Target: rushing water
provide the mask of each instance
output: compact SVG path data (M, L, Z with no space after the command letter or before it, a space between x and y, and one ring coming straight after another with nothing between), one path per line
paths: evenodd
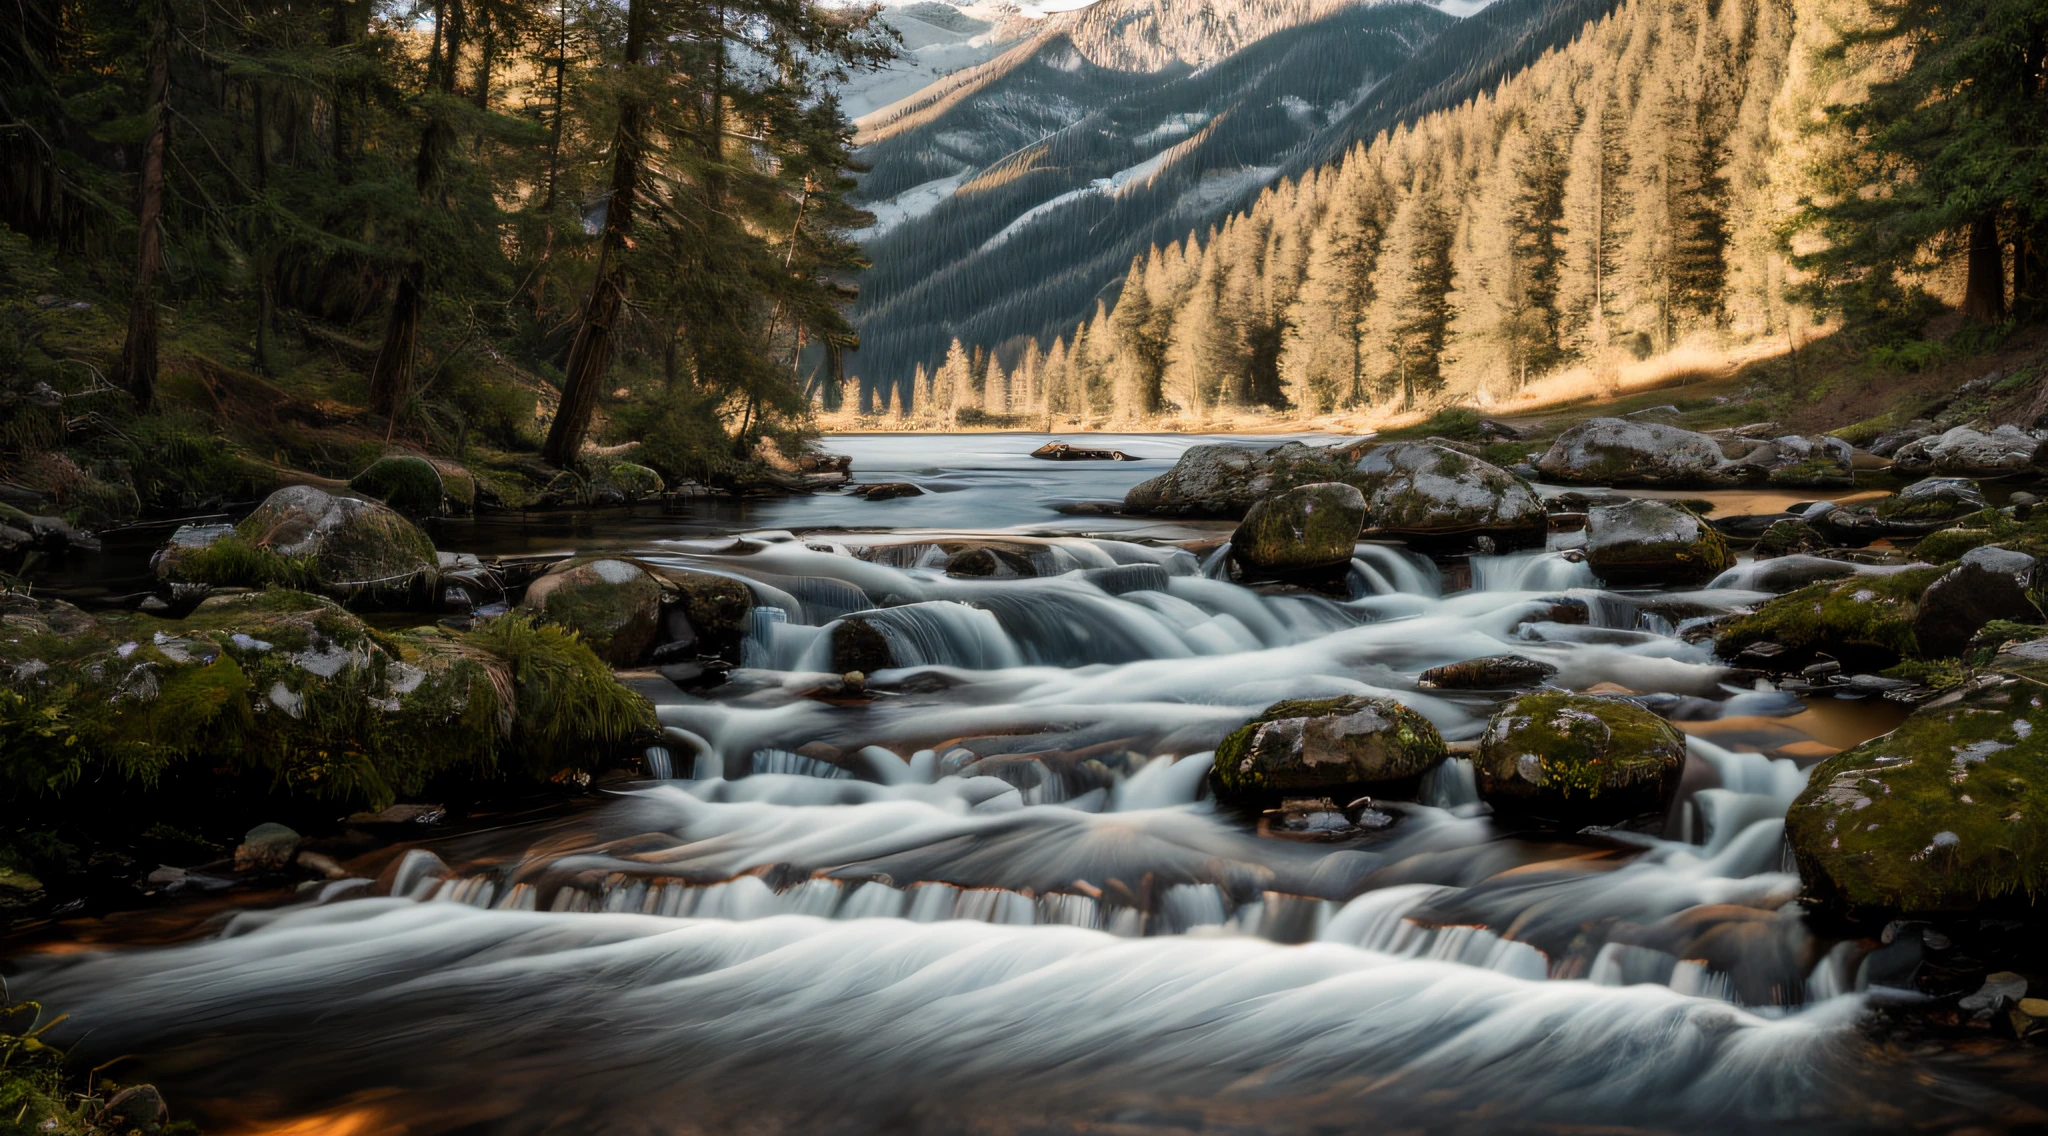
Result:
M1817 757L1890 727L1895 709L1744 688L1683 630L1703 614L1759 601L1742 569L1689 594L1613 594L1557 550L1472 559L1469 588L1449 592L1441 567L1393 545L1360 544L1345 597L1259 593L1227 582L1219 561L1153 539L1168 528L1056 514L1060 501L1115 496L1193 439L1103 439L1150 461L1057 467L1023 458L1039 437L843 438L864 480L917 479L934 493L876 505L837 497L774 503L738 520L758 530L744 543L691 526L633 541L640 556L746 579L757 603L744 669L703 695L658 694L666 744L648 755L655 779L574 817L421 843L274 910L235 913L207 937L169 947L20 959L11 989L72 1014L52 1033L95 1062L127 1053L219 1125L305 1132L1068 1132L1403 1130L1853 1131L2031 1122L2027 1106L1874 1043L1859 1026L1901 970L1894 946L1831 936L1805 916L1782 848L1783 815ZM1453 743L1477 737L1497 698L1417 687L1424 668L1508 650L1556 665L1562 686L1624 685L1692 735L1684 789L1660 831L1555 835L1512 831L1490 820L1459 757L1427 778L1412 802L1375 802L1382 826L1321 843L1276 838L1207 800L1204 776L1222 734L1276 699L1353 694L1392 695L1430 718ZM826 670L833 623L864 611L902 663L856 699ZM993 531L1039 574L1001 580L948 577L941 545Z

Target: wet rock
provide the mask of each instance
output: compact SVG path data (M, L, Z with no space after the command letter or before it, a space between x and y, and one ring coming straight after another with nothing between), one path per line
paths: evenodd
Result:
M662 588L655 578L631 561L615 559L579 559L563 562L529 585L520 607L576 632L600 658L617 667L630 667L643 661L655 645L661 612Z
M158 552L152 563L158 578L168 583L252 587L287 587L309 590L341 600L373 605L431 595L439 561L431 541L417 526L384 503L328 493L312 486L292 486L276 491L229 533L190 530Z
M1760 442L1738 458L1711 471L1714 480L1741 483L1757 483L1793 487L1850 486L1854 484L1854 449L1847 442L1831 437L1810 438L1794 435Z
M1342 479L1364 493L1370 534L1420 541L1488 536L1500 550L1542 544L1549 532L1545 506L1527 482L1501 468L1444 447L1424 442L1395 442L1363 448L1353 468Z
M1938 477L1925 479L1905 487L1895 495L1879 502L1876 506L1877 515L1888 520L1911 521L1946 521L1983 510L1988 502L1975 482L1965 478Z
M452 510L440 468L426 458L409 454L393 454L379 459L349 481L349 488L378 499L403 514L413 517L439 516ZM468 488L468 496L473 501L474 487L472 482ZM467 512L468 501L461 506Z
M845 617L831 628L831 669L842 674L857 671L869 676L896 666L888 640L873 623L857 615Z
M1121 595L1143 591L1167 591L1169 575L1165 568L1156 564L1127 564L1114 567L1082 570L1078 575L1110 595Z
M415 803L397 803L376 811L366 811L350 814L347 818L348 823L355 824L410 825L427 826L437 824L446 818L447 811L445 806L437 804Z
M1590 419L1563 431L1535 465L1546 478L1567 482L1641 486L1683 486L1709 483L1725 459L1718 443L1707 435L1660 423L1606 417Z
M1979 629L1994 620L2039 624L2044 616L2028 596L2036 584L2037 562L2032 555L1993 546L1981 546L1966 552L1956 567L1927 587L1921 599L1912 625L1918 652L1925 657L1959 656Z
M1987 433L1968 426L1957 426L1937 436L1928 437L1903 445L1893 455L1894 467L1904 472L1923 472L1952 477L1997 477L2025 473L2036 469L2043 447L2041 440L2014 425L2003 425Z
M1890 458L1901 448L1911 442L1939 433L1933 421L1925 419L1914 419L1903 425L1883 432L1876 437L1867 448L1868 453L1881 458Z
M1334 699L1283 701L1267 708L1259 717L1230 734L1217 748L1212 777L1218 800L1261 801L1296 794L1326 794L1368 787L1409 786L1447 755L1441 736L1427 719L1393 700L1352 696Z
M1611 586L1632 586L1655 583L1684 585L1704 583L1734 565L1735 559L1722 538L1697 515L1663 502L1641 499L1621 505L1595 507L1589 511L1585 554L1596 574Z
M162 1131L168 1120L168 1107L155 1086L145 1084L129 1087L118 1092L101 1107L92 1122L94 1128L117 1134L140 1132L144 1136L153 1136Z
M295 831L281 824L265 823L250 829L234 852L234 863L236 871L268 871L279 870L289 865L303 838Z
M1758 539L1753 553L1758 560L1818 552L1828 547L1825 538L1807 522L1798 518L1786 518L1772 523Z
M1499 815L1567 828L1616 823L1650 815L1661 816L1670 806L1684 768L1686 749L1683 736L1664 719L1627 701L1558 692L1541 692L1521 697L1493 715L1473 761L1480 795Z
M1119 450L1078 448L1063 442L1049 442L1030 453L1031 457L1044 460L1063 461L1133 461L1137 459Z
M1426 670L1418 677L1421 685L1435 688L1496 690L1536 686L1557 673L1557 668L1550 664L1516 655L1508 654L1471 659Z
M945 571L950 576L969 578L996 578L1009 579L1034 577L1038 575L1037 567L1029 556L1029 549L1006 548L994 545L982 545L962 549L949 556L945 563Z
M1752 563L1747 569L1738 567L1711 582L1710 586L1740 588L1783 595L1821 581L1840 579L1858 575L1856 565L1845 561L1802 555L1788 555Z
M2048 742L2048 639L2010 645L1951 691L1920 706L1895 730L1820 762L1786 817L1787 839L1812 899L1862 913L1971 912L2038 895L2048 875Z
M1716 650L1723 658L1734 658L1750 644L1765 639L1786 646L1785 665L1805 666L1818 653L1826 653L1851 668L1876 671L1893 665L1915 651L1914 624L1921 594L1947 571L1940 567L1923 567L1882 574L1862 574L1839 580L1823 580L1769 601L1752 613L1729 620L1716 637Z
M2016 1004L2028 994L2029 984L2025 976L2011 970L1990 973L1976 991L1959 999L1956 1009L1978 1020L1991 1020L1996 1014Z
M662 624L664 644L687 643L693 655L737 664L741 658L741 647L749 630L754 597L749 585L732 577L644 562L640 566L659 580L666 594Z
M852 493L870 501L879 501L923 495L925 491L916 485L909 483L876 483L853 486Z
M1937 530L1912 545L1911 551L1914 558L1932 563L1944 563L1957 560L1970 550L1991 544L2002 538L1990 529L1957 527Z
M1301 486L1256 502L1232 535L1232 553L1242 566L1255 571L1286 572L1320 568L1349 563L1367 516L1366 500L1358 489L1344 483L1328 482Z
M1361 798L1341 808L1329 797L1283 799L1277 808L1265 810L1260 817L1258 832L1261 836L1312 842L1330 842L1366 838L1386 831L1394 825L1396 817L1373 806L1372 798Z
M1200 444L1187 450L1168 472L1131 488L1125 496L1124 509L1132 513L1183 516L1240 517L1259 499L1311 483L1345 480L1353 463L1351 451L1342 447L1320 448L1291 442L1264 451L1231 444Z

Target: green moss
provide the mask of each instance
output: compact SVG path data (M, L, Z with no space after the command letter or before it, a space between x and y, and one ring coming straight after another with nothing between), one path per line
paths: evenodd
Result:
M447 494L440 470L427 459L411 455L391 455L378 460L349 482L350 488L380 499L400 512L412 516L435 516L444 512Z
M1998 541L1998 535L1987 529L1951 528L1932 533L1912 546L1912 556L1937 563L1944 563L1956 560L1972 549Z
M1752 613L1730 621L1716 638L1717 651L1730 657L1756 641L1774 641L1795 652L1820 650L1844 661L1845 665L1885 665L1918 652L1913 630L1919 596L1948 570L1946 566L1933 566L1884 575L1866 575L1819 582L1767 602Z
M255 545L237 533L223 534L203 547L175 551L165 557L168 570L177 581L220 587L281 588L300 590L318 587L318 567L313 557L289 557Z
M1899 729L1827 759L1813 770L1808 785L1787 815L1787 834L1809 890L1825 900L1855 908L1915 911L1968 910L1988 899L2039 895L2048 880L2048 691L2043 667L2002 656L1979 682L1917 710Z
M1484 775L1501 782L1529 781L1521 767L1524 755L1534 755L1541 774L1533 781L1549 795L1566 800L1593 799L1646 783L1662 784L1682 768L1685 749L1684 737L1664 719L1631 703L1548 690L1521 697L1496 714L1483 738L1475 765Z
M1812 552L1826 547L1826 540L1806 521L1794 517L1772 523L1758 539L1754 551L1757 558L1767 558Z
M1418 777L1445 759L1446 750L1440 734L1428 719L1393 700L1351 696L1329 699L1283 701L1268 707L1260 716L1231 733L1218 746L1212 768L1218 795L1227 799L1254 800L1273 798L1290 792L1319 791L1408 780ZM1368 732L1330 731L1321 727L1367 711L1379 718L1385 727ZM1276 723L1286 724L1280 730L1268 728Z
M604 477L629 500L649 500L659 497L665 490L663 479L657 471L646 466L627 462L619 462L611 465L605 470Z
M1341 482L1305 486L1258 501L1232 535L1232 548L1237 558L1247 566L1283 571L1338 565L1348 562L1366 519L1366 504L1358 490Z

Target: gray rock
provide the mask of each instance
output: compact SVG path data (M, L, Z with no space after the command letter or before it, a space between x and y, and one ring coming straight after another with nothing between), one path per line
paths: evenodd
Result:
M1649 486L1684 486L1710 483L1725 459L1718 443L1710 436L1666 424L1610 418L1593 418L1572 427L1560 434L1536 465L1543 476L1565 482Z
M1332 699L1285 701L1269 707L1261 716L1230 734L1217 748L1212 778L1220 800L1252 801L1361 786L1409 783L1442 762L1447 753L1442 738L1429 720L1391 699L1352 696Z
M1867 452L1881 458L1892 458L1899 449L1907 444L1939 433L1934 422L1927 419L1914 419L1899 427L1882 432L1867 448Z
M1808 438L1794 435L1761 442L1739 458L1711 472L1716 480L1744 483L1761 483L1786 486L1850 486L1854 484L1853 467L1854 450L1848 443L1833 437Z
M1353 469L1342 479L1364 492L1369 533L1412 540L1485 535L1500 549L1542 544L1548 532L1547 510L1535 492L1524 479L1479 459L1425 442L1399 442L1371 446L1361 451Z
M1232 553L1243 566L1256 571L1283 572L1322 568L1348 563L1367 516L1366 499L1357 488L1339 481L1308 484L1261 500L1252 506L1232 536Z
M277 870L288 866L303 839L296 831L278 823L264 823L250 829L234 854L234 864L237 871Z
M2023 975L2009 971L1990 973L1976 991L1960 999L1956 1005L1959 1010L1981 1020L1987 1020L2007 1004L2016 1003L2028 995L2029 982Z
M1926 472L1945 476L1993 477L2024 473L2037 468L2042 442L2015 426L2005 425L1986 433L1966 425L1953 428L1937 436L1922 438L1901 447L1893 456L1895 467L1906 472Z
M2038 623L2043 616L2027 596L2035 580L2037 561L2030 555L1993 546L1982 546L1965 553L1958 566L1929 586L1921 598L1913 625L1915 640L1923 657L1943 657L1960 655L1977 631L1992 620Z
M1550 664L1516 655L1508 654L1471 659L1426 670L1418 678L1422 686L1446 689L1506 689L1535 686L1557 673L1557 668Z
M1344 447L1311 447L1294 441L1264 451L1231 444L1207 444L1190 447L1168 472L1131 488L1123 502L1127 512L1159 515L1241 517L1255 502L1270 495L1312 483L1345 480L1353 461L1352 451Z
M1987 508L1987 500L1977 484L1968 478L1934 477L1921 480L1905 487L1892 497L1879 502L1876 508L1877 515L1888 520L1949 520Z
M1844 578L1858 574L1856 565L1845 561L1795 554L1758 561L1731 569L1714 579L1709 586L1784 594L1822 580Z
M1602 580L1613 586L1631 586L1650 583L1689 584L1704 583L1733 566L1736 560L1721 537L1695 514L1660 501L1640 499L1622 505L1600 506L1589 510L1585 551L1588 562Z

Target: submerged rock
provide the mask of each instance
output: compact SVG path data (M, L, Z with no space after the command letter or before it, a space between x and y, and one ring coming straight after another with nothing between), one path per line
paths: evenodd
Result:
M1358 489L1344 483L1326 482L1301 486L1256 502L1231 537L1232 553L1244 567L1258 571L1279 572L1307 570L1348 563L1367 517L1366 500Z
M601 657L613 666L630 667L643 661L655 645L661 613L662 588L653 577L634 562L616 559L565 560L529 585L521 606L558 625L574 631Z
M384 503L328 493L312 486L292 486L276 491L230 533L190 532L160 550L152 562L158 578L169 583L217 586L284 587L314 591L338 599L369 604L430 597L439 561L432 542L417 526Z
M1902 446L1893 455L1894 468L1906 472L1924 472L1951 477L1998 477L2030 472L2038 467L2043 449L2043 441L2016 426L2004 424L1989 432L1980 431L1969 426L1957 426L1937 436L1926 437Z
M1130 461L1139 460L1119 450L1079 448L1063 442L1048 442L1032 452L1029 456L1043 460L1066 461Z
M2048 882L2048 675L2048 639L2009 646L1961 686L1916 710L1899 728L1821 762L1786 816L1787 838L1809 894L1822 902L1873 912L1955 912L2037 895Z
M1426 670L1418 677L1422 686L1446 689L1507 689L1537 685L1559 672L1556 666L1517 655L1508 654L1471 659Z
M1589 419L1562 432L1535 465L1545 477L1561 481L1640 486L1684 486L1708 483L1725 460L1720 446L1711 436L1665 424L1606 417Z
M1548 531L1547 510L1530 485L1514 474L1476 458L1427 442L1396 442L1364 448L1351 471L1342 479L1363 491L1371 534L1418 540L1452 537L1488 536L1500 550L1543 543Z
M1131 488L1125 496L1124 509L1132 513L1189 516L1240 517L1259 499L1311 483L1345 480L1352 464L1351 452L1341 447L1320 448L1291 442L1263 451L1232 444L1202 444L1189 448L1168 472Z
M907 483L875 483L855 486L851 491L856 495L870 501L879 501L923 495L925 491L915 484Z
M1391 699L1352 696L1332 699L1283 701L1267 708L1259 717L1230 734L1217 748L1212 775L1219 800L1263 801L1289 795L1325 794L1381 786L1409 784L1441 762L1447 753L1439 732L1426 718Z
M1918 653L1927 658L1961 655L1979 629L1995 619L2032 624L2042 622L2043 616L2028 595L2036 586L2037 560L2029 554L1986 545L1966 552L1954 568L1928 586L1920 600L1912 626Z
M868 677L896 665L889 642L882 632L871 621L854 614L837 621L828 632L831 637L831 670L844 674L857 671Z
M1602 580L1614 587L1657 583L1687 585L1704 583L1734 565L1735 559L1720 535L1694 513L1660 501L1637 499L1621 505L1599 506L1589 509L1585 550L1588 563Z
M1666 720L1628 701L1560 692L1541 692L1521 697L1495 714L1482 738L1474 763L1480 796L1501 815L1569 828L1595 824L1611 824L1668 811L1684 768L1686 748L1683 736Z

